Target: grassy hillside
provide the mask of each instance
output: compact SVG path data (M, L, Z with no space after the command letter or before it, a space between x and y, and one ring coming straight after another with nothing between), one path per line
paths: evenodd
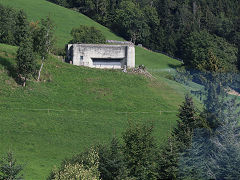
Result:
M118 71L93 69L82 67L78 67L63 63L57 58L51 57L45 67L43 75L44 81L40 83L34 82L29 82L28 87L24 88L18 85L11 76L14 72L16 47L0 44L0 132L1 146L0 153L2 154L11 148L16 153L19 160L27 164L25 171L28 179L44 179L54 165L59 164L61 160L73 154L81 151L85 148L95 143L108 141L115 133L118 137L126 127L128 121L149 122L154 122L156 127L155 133L159 143L166 137L175 122L175 116L178 104L182 101L181 96L182 93L171 88L163 81L151 80L139 75L131 74L125 74ZM174 111L172 112L158 112L160 111Z
M159 144L164 140L175 123L176 117L176 112L184 94L183 87L173 81L163 78L171 68L180 64L180 63L162 54L156 53L137 47L136 50L136 64L145 64L148 69L158 79L148 79L140 75L130 74L125 74L119 71L93 69L82 67L78 67L67 64L55 57L50 58L44 68L43 76L44 81L38 83L31 80L26 88L17 85L14 79L15 58L17 47L0 44L0 148L0 154L6 153L9 148L15 152L19 161L26 163L25 173L27 179L32 179L36 180L46 178L53 166L59 164L61 160L83 150L85 148L99 142L106 142L114 135L120 136L123 131L127 126L128 121L145 122L154 122L155 126L155 134ZM95 26L99 29L106 35L107 39L121 40L123 38L118 37L112 33L106 28L98 24L85 16L78 13L50 3L43 0L0 0L0 3L17 8L21 8L27 12L29 20L37 20L50 14L56 25L57 47L63 47L70 39L69 33L72 28L82 24Z

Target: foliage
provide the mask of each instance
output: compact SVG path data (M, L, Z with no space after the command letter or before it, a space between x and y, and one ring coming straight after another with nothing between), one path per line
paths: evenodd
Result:
M240 177L239 170L239 166L236 165L240 163L240 148L239 144L240 144L238 136L240 131L239 122L239 114L238 110L239 104L236 104L235 100L230 99L226 102L223 105L228 107L226 111L219 117L223 123L213 132L206 129L200 129L196 130L193 139L192 143L192 147L183 154L181 158L180 164L181 170L180 168L181 176L184 178L191 177L197 179L237 179Z
M125 160L124 162L124 157L122 152L122 148L117 138L113 138L108 146L106 145L101 145L97 146L97 148L99 155L99 170L101 174L101 178L105 180L118 180L127 179L128 173L128 169L127 171Z
M16 19L17 13L14 9L6 7L5 7L0 4L0 41L1 43L5 43L15 45L15 38L14 38L16 26Z
M237 52L235 47L231 45L222 38L212 35L205 31L200 31L202 32L194 32L190 34L190 36L183 40L183 44L182 57L186 66L190 68L201 70L204 70L204 63L206 63L209 59L209 51L213 53L219 60L219 65L224 67L226 72L227 71L232 71L236 70L236 52Z
M138 5L133 2L129 1L121 1L119 9L116 10L114 26L117 28L121 28L118 31L122 36L128 39L130 39L135 45L135 41L140 42L144 39L150 34L150 30L149 26L148 26L143 12L139 9Z
M168 139L167 143L162 147L158 156L157 165L157 170L159 174L158 177L160 179L170 179L175 180L173 179L178 179L178 173L179 169L178 165L179 155L179 146L177 140L176 142L176 137L172 136L171 135Z
M238 48L237 61L237 67L239 71L240 69L240 43L238 44Z
M23 175L21 173L22 169L23 171L23 166L19 164L17 164L17 162L15 158L13 153L12 152L8 152L6 155L6 157L2 157L4 158L0 161L0 179L3 180L21 180L23 179Z
M52 176L54 176L53 178L49 178L49 179L56 180L80 180L84 179L99 180L100 178L99 179L100 174L98 170L99 164L99 158L98 154L94 149L90 149L88 153L85 158L86 162L87 160L89 164L87 165L83 163L85 162L79 162L71 164L71 163L63 165L60 170L56 170L54 171Z
M180 83L182 84L189 85L189 83L192 79L192 77L189 71L188 72L184 66L182 66L176 69L176 74L174 75L174 79L175 81Z
M176 139L177 143L178 141L180 151L182 151L190 147L194 129L195 129L202 125L201 124L200 119L197 114L197 110L193 103L192 96L191 98L188 94L185 96L185 100L181 106L180 106L178 115L177 115L179 119L177 121L177 125L175 129L173 130L173 134Z
M33 42L33 46L34 52L38 53L40 56L42 61L41 66L38 72L38 76L37 80L39 81L40 79L41 73L43 66L44 62L47 58L54 44L54 34L53 36L54 26L52 21L49 16L45 19L42 19L40 25L36 24L35 26L32 26Z
M35 72L36 64L35 59L35 55L33 51L33 45L31 37L27 37L26 35L27 38L22 41L19 48L17 52L17 71L18 75L24 86L26 85L27 78L31 77Z
M125 160L127 164L127 167L130 172L129 173L129 177L134 177L137 179L156 179L157 175L156 170L156 147L155 140L152 133L153 133L153 127L152 125L142 124L143 125L138 124L136 125L130 124L126 131L124 132L123 137L123 151Z
M49 16L45 18L47 19L41 19L40 23L36 23L35 26L32 26L33 41L33 45L34 51L38 53L43 60L46 59L47 59L48 55L50 52L54 44L54 25L52 21Z
M71 34L73 38L70 42L71 43L78 43L101 44L105 44L106 42L106 40L103 34L98 30L94 27L93 26L91 27L81 25L79 28L73 28L71 32Z
M24 41L27 37L28 35L29 37L29 24L27 20L27 17L23 10L20 10L17 15L16 22L15 39L15 43L16 45L20 45L22 41Z

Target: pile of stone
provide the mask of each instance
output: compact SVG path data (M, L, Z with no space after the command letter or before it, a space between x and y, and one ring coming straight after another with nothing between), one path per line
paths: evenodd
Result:
M151 75L152 74L147 71L145 66L144 65L140 65L136 68L130 69L126 72L131 73L141 74L151 79L156 79Z

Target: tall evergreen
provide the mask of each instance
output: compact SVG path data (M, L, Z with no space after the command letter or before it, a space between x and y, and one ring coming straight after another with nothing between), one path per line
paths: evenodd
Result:
M26 83L27 79L33 75L35 71L36 65L35 59L35 55L33 49L33 44L31 36L27 36L20 44L19 48L17 52L17 72L23 86L26 86Z
M201 125L200 119L198 115L197 114L197 110L193 102L192 97L190 97L188 93L187 95L186 93L185 100L181 106L180 105L178 117L177 124L176 128L173 130L173 134L176 139L176 141L178 141L180 150L184 150L190 146L193 134L194 129Z
M128 175L128 171L126 167L126 163L125 163L121 145L120 144L119 140L117 138L113 138L109 145L99 145L97 149L98 149L99 155L99 169L101 176L102 179L107 180L119 180L126 179Z
M229 99L224 102L223 106L227 107L224 113L220 113L218 117L222 121L221 125L216 128L214 132L208 130L203 128L195 131L192 141L192 147L184 152L181 156L180 161L180 176L184 179L188 178L197 179L239 179L240 177L239 169L240 157L240 142L239 137L240 133L239 118L239 104L233 99Z
M171 179L173 180L178 179L178 173L179 169L178 165L179 157L179 144L176 140L176 137L175 137L171 135L168 139L167 143L162 147L159 154L158 153L157 165L158 179Z
M123 148L124 158L127 165L127 167L129 171L129 177L132 177L140 180L156 179L157 175L156 168L156 147L155 140L153 136L153 126L150 126L146 124L139 124L135 125L131 124L130 125L124 133L123 136Z
M8 152L6 156L2 158L2 160L0 162L0 180L23 180L23 174L21 174L22 170L23 170L23 166L17 163L17 162L12 152Z
M29 33L29 26L26 15L23 11L24 10L20 10L17 15L16 20L16 26L15 37L15 41L16 45L20 45L21 42L26 39L29 34L28 31Z

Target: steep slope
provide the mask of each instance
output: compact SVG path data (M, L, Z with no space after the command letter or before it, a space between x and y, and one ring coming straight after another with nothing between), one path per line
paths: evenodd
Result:
M26 163L25 173L27 179L45 179L54 165L58 165L63 159L83 150L95 143L107 142L115 133L119 137L127 125L128 121L145 122L153 122L155 125L155 133L159 143L164 140L175 123L178 105L181 103L184 92L183 87L176 83L165 78L166 72L171 71L171 68L180 64L179 62L159 53L155 53L138 47L136 49L136 64L145 64L149 71L152 72L156 79L149 79L141 75L131 74L125 74L119 71L93 69L73 66L69 64L64 63L59 59L53 56L48 60L43 73L44 81L39 83L34 81L30 81L27 87L23 88L14 82L15 66L16 62L15 59L17 47L0 44L0 148L0 154L6 153L9 149L13 150L16 154L19 161ZM82 24L95 26L105 34L108 39L122 40L108 29L98 24L85 16L78 13L53 4L43 0L10 0L0 0L0 3L17 8L21 8L27 12L29 20L37 20L50 14L56 25L57 47L63 47L70 39L69 33L72 27L76 27Z
M179 92L171 88L164 81L150 80L141 75L129 74L125 74L119 71L93 69L82 67L78 67L63 63L55 57L51 57L46 65L43 73L44 81L40 83L30 81L28 87L24 88L16 84L14 80L14 74L16 47L0 44L0 145L1 143L0 155L11 149L16 153L19 160L27 164L25 171L27 179L44 179L54 165L59 164L62 159L80 151L89 146L99 142L106 142L115 134L119 137L129 121L142 122L152 122L156 125L155 133L159 143L167 136L176 119L177 106L182 100Z

